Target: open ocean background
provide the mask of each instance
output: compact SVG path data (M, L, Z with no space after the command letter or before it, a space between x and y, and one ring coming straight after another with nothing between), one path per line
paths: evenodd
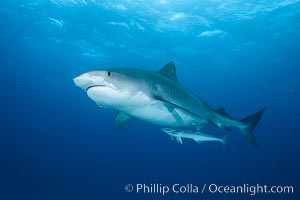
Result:
M33 1L1 0L0 5L0 83L1 99L0 124L0 200L41 200L80 199L85 200L118 199L237 199L299 199L300 117L300 0L192 0L188 1L170 0L149 1L113 0L69 0ZM220 137L229 134L228 142L225 147L218 143L208 143L198 144L186 138L181 146L160 130L161 127L138 120L132 120L122 132L116 132L114 126L115 112L97 107L73 82L74 77L89 70L113 67L133 67L157 71L171 59L177 65L178 80L215 108L224 107L232 117L242 118L268 107L254 133L260 145L258 149L251 145L238 129L228 132L212 127L205 128L206 132ZM171 185L178 182L183 185L190 183L200 186L213 183L224 185L290 185L294 186L294 194L267 194L252 196L248 194L198 194L166 195L125 193L125 184L152 183Z

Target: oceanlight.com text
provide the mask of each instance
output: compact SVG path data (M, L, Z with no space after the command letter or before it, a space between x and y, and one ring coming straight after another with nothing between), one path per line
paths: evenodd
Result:
M225 185L210 183L212 184L201 184L203 185L189 183L187 184L181 184L177 183L168 185L169 184L153 183L150 184L144 183L133 184L127 184L125 187L125 191L129 193L144 194L149 194L166 195L171 193L176 194L202 194L206 193L215 194L247 194L253 196L259 194L294 194L294 187L290 185L280 186L281 185L273 186L257 184L246 184L246 183L238 185Z
M239 194L248 194L252 196L258 194L293 194L294 192L294 187L292 186L272 186L256 184L256 185L243 184L241 185L234 185L229 186L223 185L212 184L208 185L208 190L210 193Z

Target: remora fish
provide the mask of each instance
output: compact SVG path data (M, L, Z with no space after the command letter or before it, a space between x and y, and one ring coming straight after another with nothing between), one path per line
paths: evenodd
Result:
M219 138L205 134L199 131L181 130L177 129L165 128L160 129L172 137L172 141L175 137L177 141L178 142L182 144L182 138L187 138L192 139L196 142L198 143L205 142L217 142L215 141L222 143L224 146L227 140L227 136L223 137L224 138Z
M249 141L257 147L257 142L252 132L256 126L264 112L264 109L252 115L241 120L237 120L231 117L225 112L224 108L218 109L214 109L195 94L178 82L175 66L174 62L170 62L157 72L133 68L114 68L101 70L91 71L74 78L74 83L85 91L90 98L98 105L102 107L113 109L118 111L116 119L116 127L119 131L131 117L138 118L151 123L171 127L200 126L204 126L209 123L221 128L228 130L230 126L238 127Z

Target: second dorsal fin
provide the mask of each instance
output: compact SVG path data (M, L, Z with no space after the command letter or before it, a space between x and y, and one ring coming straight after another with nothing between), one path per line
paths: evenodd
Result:
M231 118L226 112L224 108L221 108L217 110L218 113L229 118Z

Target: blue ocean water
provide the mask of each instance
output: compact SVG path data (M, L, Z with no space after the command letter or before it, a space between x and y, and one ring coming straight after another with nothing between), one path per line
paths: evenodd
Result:
M132 0L107 1L83 0L17 1L2 0L0 4L0 66L1 112L0 155L0 199L175 199L295 199L299 198L299 162L300 60L300 0L233 1L227 0L180 1L164 0L152 1ZM256 148L247 141L238 129L228 132L209 126L206 131L221 137L228 134L228 141L225 147L217 143L198 144L186 138L181 146L160 130L161 127L138 120L132 120L120 133L114 129L115 112L97 107L73 82L73 77L90 70L111 67L133 67L150 70L158 70L170 60L175 62L180 83L186 86L215 108L224 107L229 114L237 118L243 118L265 107L266 111L254 132L261 148ZM200 192L204 185L235 186L242 185L293 186L294 194L236 194ZM129 183L135 188L137 184L171 186L177 183L183 185L192 184L199 187L199 193L169 193L165 195L134 191L127 193L124 188Z

